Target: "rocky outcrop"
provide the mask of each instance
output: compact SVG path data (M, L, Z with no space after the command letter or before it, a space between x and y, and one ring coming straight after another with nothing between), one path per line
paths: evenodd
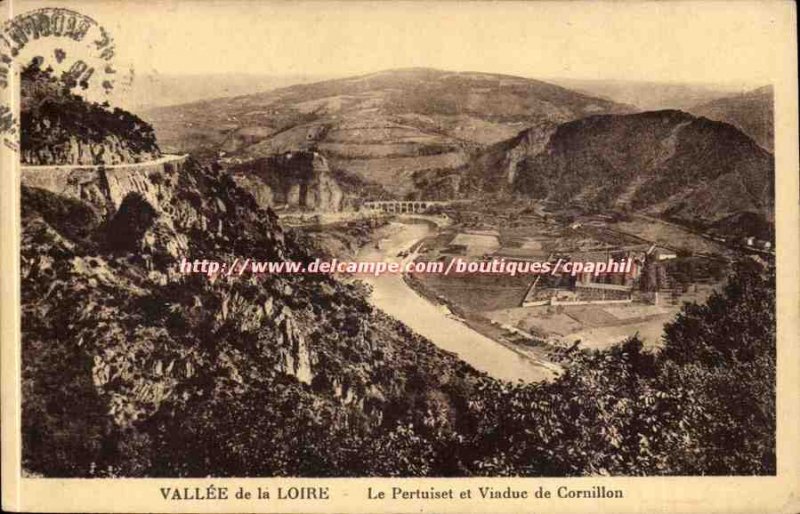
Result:
M276 155L243 163L230 164L226 167L232 174L237 183L252 193L262 207L270 207L330 212L342 210L344 204L345 196L342 189L332 175L326 159L320 154L314 151L295 151Z
M25 165L21 166L21 183L26 186L40 188L61 195L86 201L106 211L114 211L119 207L124 197L131 192L136 192L144 196L156 209L169 208L171 193L168 180L164 181L162 177L173 177L186 169L189 156L163 156L156 160L128 165L116 165L112 168L99 165L55 165L43 167Z
M477 190L495 193L500 192L509 193L513 192L513 185L517 177L520 165L529 156L538 154L544 150L551 136L556 129L557 124L546 121L542 121L520 132L514 138L495 144L476 156L467 169L464 180L467 186L462 189L473 191Z
M38 146L23 148L21 161L28 165L56 165L60 164L79 165L111 165L149 161L158 159L161 155L157 149L152 149L148 151L136 151L117 136L110 135L100 142L85 141L75 137L70 137L63 143L44 146Z
M326 276L193 274L179 272L181 259L211 259L222 263L311 259L309 251L298 239L285 236L273 212L263 208L225 172L185 159L156 168L86 168L64 172L60 187L38 188L30 180L22 185L22 274L24 467L47 476L203 476L215 469L235 473L281 474L295 473L314 458L304 457L299 463L248 458L249 451L306 455L310 436L323 438L320 447L340 451L335 441L355 429L378 434L384 424L426 409L426 398L403 404L420 382L407 380L408 369L424 379L429 388L444 390L448 382L478 377L472 369L371 308L361 287ZM229 448L227 442L249 433L259 440ZM65 440L63 434L82 434L79 438ZM243 461L222 463L233 456Z
M161 154L152 127L137 116L117 108L83 101L81 97L73 92L71 86L53 75L50 69L41 70L37 59L21 71L21 163L29 165L109 165L140 162L158 159Z

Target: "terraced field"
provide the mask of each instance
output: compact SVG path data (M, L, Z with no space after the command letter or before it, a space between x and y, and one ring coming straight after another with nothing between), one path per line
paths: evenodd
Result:
M426 69L406 69L289 87L255 95L220 99L151 110L144 115L155 127L162 147L169 150L204 154L212 158L223 152L226 157L248 160L291 151L314 150L322 154L338 169L380 186L398 197L413 195L429 197L444 187L446 194L455 193L459 188L458 178L473 157L488 146L505 140L544 121L561 122L600 112L626 112L628 107L578 93L546 83L525 78L478 73L457 73Z

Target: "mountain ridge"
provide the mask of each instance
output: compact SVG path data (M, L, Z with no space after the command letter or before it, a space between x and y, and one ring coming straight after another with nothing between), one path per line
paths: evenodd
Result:
M594 209L629 208L673 218L689 224L711 225L734 214L751 211L770 223L774 221L774 160L771 154L734 126L675 110L666 110L624 115L597 115L559 125L542 151L523 160L514 185L515 192L536 198L577 202Z
M148 115L165 147L181 153L201 151L208 159L222 155L227 159L246 161L290 151L317 151L329 161L331 167L402 197L413 196L418 189L417 183L436 182L438 175L465 167L474 154L490 145L515 136L519 131L546 121L562 122L598 112L629 112L629 107L581 94L545 82L515 76L474 72L453 72L424 68L385 71L294 86L258 94L149 111Z
M754 139L757 143L770 152L774 152L774 91L772 85L768 85L738 94L725 96L686 109L693 114L704 116L710 119L726 122L737 127Z
M194 274L180 268L197 259L230 265L249 260L308 263L316 257L300 238L282 228L273 210L263 207L216 163L206 166L189 156L179 165L135 172L116 182L97 174L97 195L63 194L25 185L21 186L21 412L23 476L40 478L201 477L327 477L687 475L775 475L775 276L752 262L706 305L688 304L666 330L664 351L650 354L634 335L607 352L555 347L552 357L565 365L565 372L551 383L509 383L486 376L369 305L366 285L320 274ZM90 110L87 105L67 127L80 127ZM519 137L523 149L538 147L536 139Z

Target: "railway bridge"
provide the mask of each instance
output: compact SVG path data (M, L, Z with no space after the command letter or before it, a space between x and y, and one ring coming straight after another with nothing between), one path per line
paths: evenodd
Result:
M387 213L397 214L408 213L423 213L427 212L432 208L438 206L447 206L453 204L453 201L438 201L426 200L390 201L365 201L362 205L362 209L377 211L381 211Z

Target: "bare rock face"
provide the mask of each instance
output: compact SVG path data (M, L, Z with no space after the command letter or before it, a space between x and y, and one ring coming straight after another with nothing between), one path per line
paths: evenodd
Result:
M313 378L311 363L311 352L304 336L298 325L290 308L284 307L281 312L273 321L278 328L278 342L282 348L281 357L278 369L282 372L295 376L301 382L310 384Z
M86 141L76 137L70 137L63 143L30 148L23 148L21 161L27 165L47 166L60 165L113 165L142 162L158 159L161 155L157 148L146 151L136 151L116 136L110 135L100 142Z
M555 131L558 125L545 119L520 132L513 138L497 143L478 155L470 164L465 175L465 180L475 188L482 191L494 193L501 192L507 193L512 192L520 167L529 156L538 154L544 150L550 138Z
M48 169L22 168L21 183L28 187L40 189L85 202L107 217L109 224L109 244L116 248L130 251L161 247L173 258L177 258L188 251L188 240L178 227L196 223L205 230L209 229L208 220L197 214L192 205L176 201L181 175L196 166L185 157L177 157L171 160L159 160L145 165L137 164L107 168L100 166L75 167L61 165ZM127 219L134 201L140 215L147 209L153 212L145 218ZM224 215L224 204L218 205L220 215Z
M313 151L292 151L243 163L232 163L227 166L238 184L252 193L262 207L288 208L313 211L335 212L342 209L345 197L344 192L332 175L327 161L320 153Z
M371 430L379 427L415 384L404 379L407 368L427 377L435 389L454 377L473 377L474 371L371 308L361 289L326 276L276 275L209 276L179 272L181 259L210 259L227 264L248 258L261 261L308 260L310 250L283 232L273 211L264 209L225 172L190 160L153 169L129 168L70 170L58 189L23 184L22 258L24 423L27 469L52 476L179 474L204 477L213 468L242 473L240 465L253 466L249 474L292 472L294 464L251 459L223 442L243 435L242 426L253 427L260 441L241 446L272 454L287 447L294 453L307 451L307 443L294 435L321 434L324 440L352 430L352 418ZM214 462L235 454L244 464ZM167 434L193 434L177 441ZM81 434L66 443L62 434ZM195 456L209 451L209 461ZM177 452L195 457L177 459Z

